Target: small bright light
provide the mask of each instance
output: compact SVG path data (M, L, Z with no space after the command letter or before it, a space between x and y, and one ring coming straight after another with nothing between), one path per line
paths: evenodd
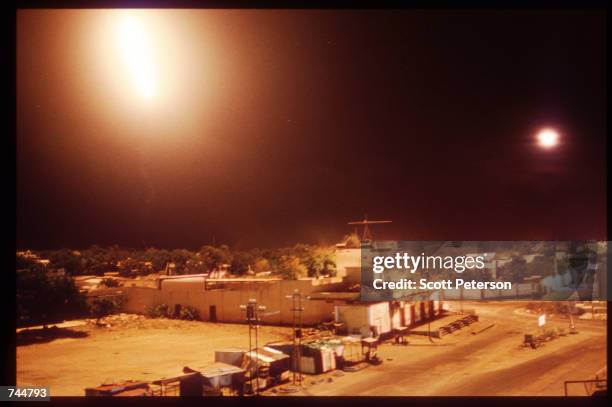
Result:
M559 134L555 130L549 129L542 129L537 135L537 139L538 143L541 147L549 149L558 145L559 141Z
M137 18L128 15L124 17L120 28L119 39L119 43L123 56L125 62L131 75L132 79L141 95L147 99L152 98L155 94L155 77L153 67L153 62L151 52L151 46L148 40L141 22Z

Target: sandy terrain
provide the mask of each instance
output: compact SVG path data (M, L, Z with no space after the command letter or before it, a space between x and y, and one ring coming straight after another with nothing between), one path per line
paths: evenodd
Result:
M247 325L167 320L155 320L139 319L135 322L101 328L90 325L74 327L74 331L87 333L87 337L55 339L51 342L17 346L17 385L29 385L49 386L52 396L84 396L84 387L94 387L100 384L126 379L141 380L152 380L180 375L184 366L198 369L214 361L214 350L229 347L248 348L248 329ZM259 344L290 337L292 329L263 326L259 336Z
M378 349L385 363L352 373L335 371L322 375L305 377L303 391L291 395L522 395L564 395L563 380L592 379L596 371L607 364L607 338L605 321L575 321L579 333L558 338L535 350L520 347L524 333L537 331L536 316L521 311L522 303L480 303L465 304L466 309L476 309L480 317L480 322L431 342L424 336L410 335L408 346L397 346L387 342ZM184 366L198 369L213 361L215 349L226 347L248 347L247 326L241 325L163 320L138 319L106 328L99 328L88 325L69 328L87 336L58 339L48 342L19 346L17 350L18 385L50 385L52 395L83 395L85 387L125 379L151 380L180 374ZM260 343L291 337L290 328L262 327ZM562 318L550 318L548 326L567 327L568 321ZM584 388L570 388L570 394L584 395ZM495 324L477 335L471 333ZM282 394L272 389L265 394L276 395Z

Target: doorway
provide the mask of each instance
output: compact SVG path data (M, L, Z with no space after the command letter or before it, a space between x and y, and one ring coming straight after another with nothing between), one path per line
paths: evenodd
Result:
M216 305L213 305L209 306L209 321L212 322L217 322Z

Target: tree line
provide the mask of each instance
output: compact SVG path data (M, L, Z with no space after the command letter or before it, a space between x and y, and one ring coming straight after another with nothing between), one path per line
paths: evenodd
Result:
M168 265L173 264L175 274L195 274L206 273L220 269L227 265L231 274L238 276L266 272L288 278L332 276L335 274L335 263L333 255L333 248L302 244L298 244L292 247L273 249L232 250L226 245L216 246L206 245L195 251L184 249L171 250L152 248L141 250L128 249L117 246L102 247L95 245L80 251L69 249L35 251L39 259L49 259L49 265L43 266L35 259L17 256L17 270L56 270L63 269L69 276L88 275L103 275L107 272L118 272L120 276L128 277L163 272Z
M133 277L162 272L172 262L175 274L198 274L220 269L228 265L230 273L237 276L265 272L288 279L311 277L334 276L336 271L332 248L299 244L293 247L268 250L257 249L237 251L230 250L228 246L204 246L196 251L181 249L169 250L153 248L138 250L122 248L118 246L102 247L94 245L84 250L65 249L36 251L26 256L22 254L16 256L17 282L17 317L19 326L56 323L66 319L94 316L98 319L107 314L115 312L119 306L113 299L95 298L88 302L85 294L80 292L73 277L81 275L103 275L107 272L115 272L124 277ZM110 287L116 286L117 281L110 278L103 278L102 283Z

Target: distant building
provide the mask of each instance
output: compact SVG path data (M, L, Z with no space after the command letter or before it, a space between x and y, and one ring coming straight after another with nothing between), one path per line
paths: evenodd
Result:
M34 253L29 250L25 250L27 251L17 251L16 254L17 257L20 257L28 259L38 259L39 257L38 255Z

